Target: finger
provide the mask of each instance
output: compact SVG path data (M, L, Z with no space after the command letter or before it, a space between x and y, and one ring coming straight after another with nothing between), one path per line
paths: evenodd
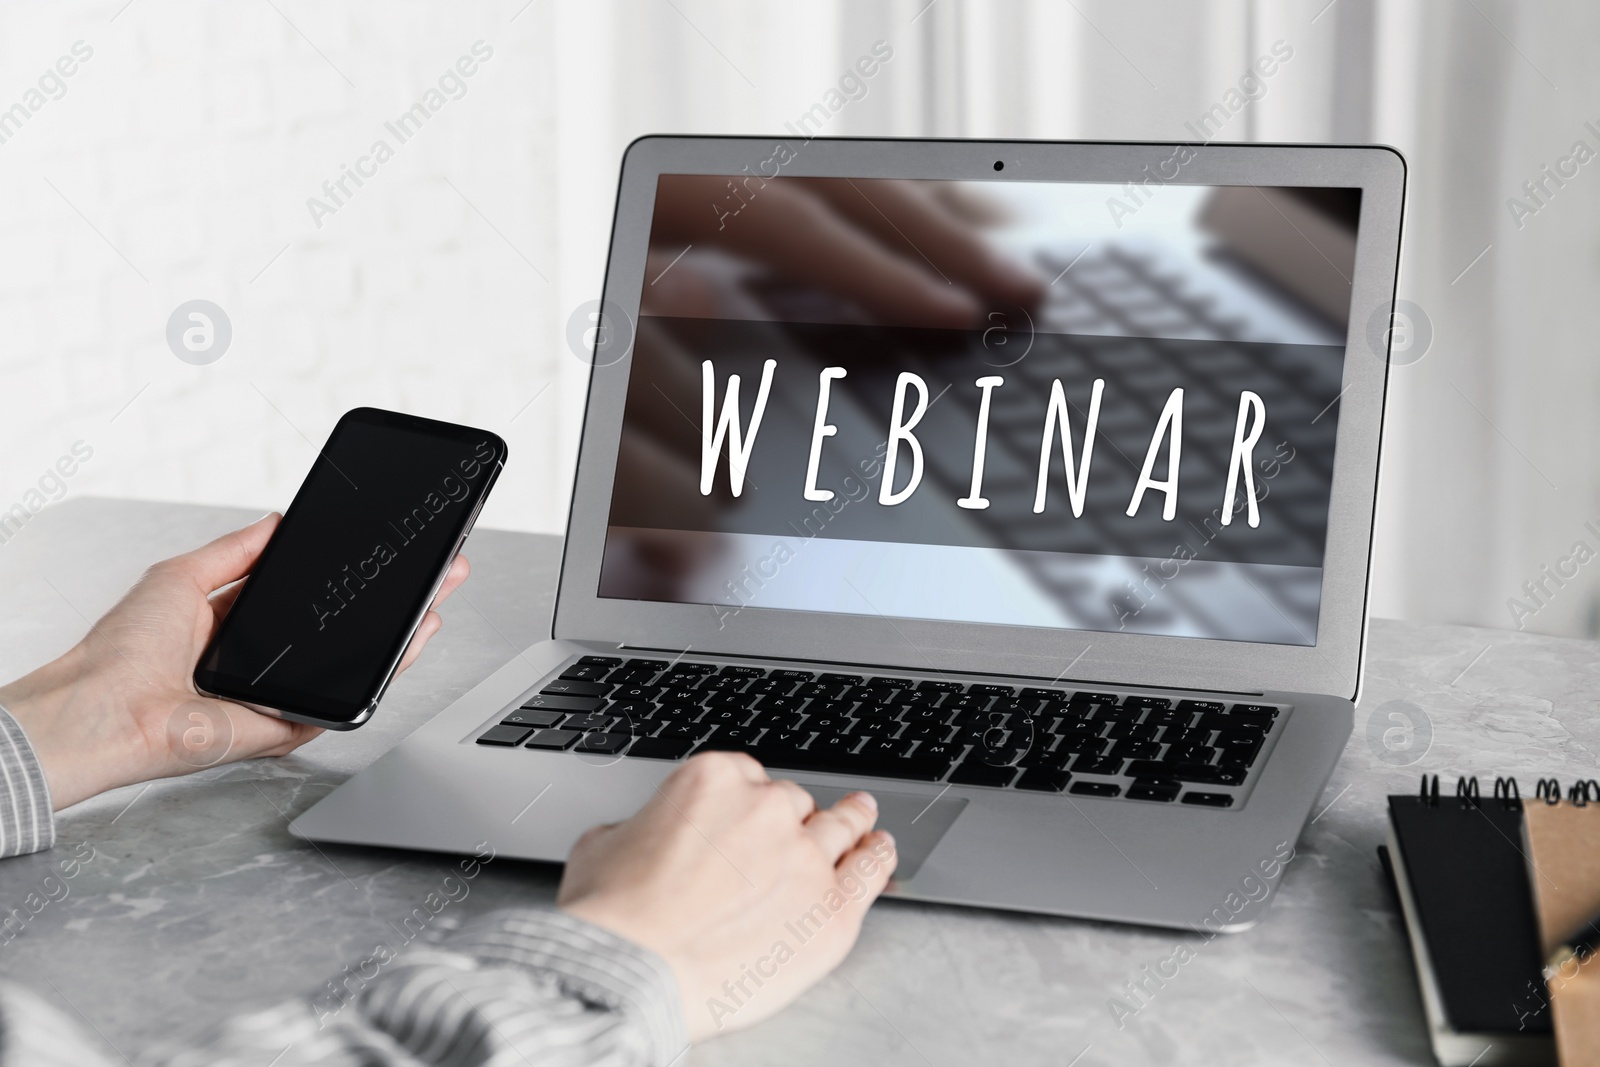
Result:
M436 609L446 601L450 595L466 581L470 574L470 563L464 555L457 554L452 560L431 606Z
M737 219L723 227L705 206L723 195L720 178L708 183L689 178L664 186L657 203L677 222L671 234L772 266L800 281L853 298L885 320L923 326L970 327L978 320L980 304L969 294L935 274L902 240L894 250L850 221L805 186L771 182L742 209ZM897 251L903 248L915 261Z
M879 830L866 836L858 845L844 854L836 866L842 889L848 890L845 895L863 908L871 904L884 890L898 864L898 854L893 837L886 831Z
M784 779L774 779L771 786L786 795L794 807L797 819L802 823L816 811L816 801L811 793L792 780Z
M253 567L281 519L280 515L274 512L241 529L225 534L203 546L165 561L165 565L187 576L207 594L246 576Z
M424 616L397 668L396 674L403 672L416 661L429 640L442 628L443 622L442 618L437 612L430 610Z
M286 755L322 734L323 728L304 723L284 722L288 729L287 734L280 743L264 750L258 754L267 757L278 757Z
M243 588L243 582L236 582L224 588L210 597L209 602L213 612L215 620L219 623L228 614Z
M858 792L845 796L830 808L816 812L806 820L806 827L826 855L830 864L836 864L845 853L855 847L872 827L877 818L877 803L869 793Z
M433 603L433 607L424 616L397 668L396 673L402 673L415 662L430 639L442 628L443 618L435 609L445 601L469 576L470 566L465 556L457 555L451 563Z
M738 770L748 781L759 784L764 784L772 781L766 769L758 760L746 753L738 752L718 753L725 757L731 758Z
M320 728L263 714L230 701L206 699L202 702L209 710L196 715L194 704L186 704L179 712L189 711L176 722L169 724L168 735L176 765L172 773L188 773L198 769L263 756L277 756L287 754L320 734Z
M820 179L813 182L816 192L838 211L886 245L907 256L925 259L936 273L972 288L984 298L1031 305L1040 299L1046 286L1043 278L1002 254L978 229L952 212L948 207L910 181L878 181L869 185L838 179Z

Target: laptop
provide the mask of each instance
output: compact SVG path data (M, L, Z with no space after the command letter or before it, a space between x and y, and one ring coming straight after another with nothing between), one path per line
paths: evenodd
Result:
M551 638L528 649L293 822L294 833L313 840L507 856L560 862L585 828L631 815L686 758L705 750L746 751L828 803L857 788L873 791L902 858L888 897L1213 931L1240 931L1262 919L1350 733L1362 675L1371 538L1405 178L1403 158L1382 147L648 136L624 157Z

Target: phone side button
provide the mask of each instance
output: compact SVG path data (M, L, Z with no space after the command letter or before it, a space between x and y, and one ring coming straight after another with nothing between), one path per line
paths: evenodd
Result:
M477 744L507 747L518 746L531 732L528 727L502 724L492 727L477 739Z
M538 749L563 750L572 746L582 735L581 731L562 729L543 729L538 731L526 742L525 747Z

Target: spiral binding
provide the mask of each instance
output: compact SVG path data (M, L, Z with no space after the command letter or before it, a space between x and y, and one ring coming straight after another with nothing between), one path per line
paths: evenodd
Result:
M1567 791L1565 799L1575 806L1584 807L1592 803L1600 804L1600 780L1591 778L1578 780ZM1519 785L1515 777L1495 777L1492 799L1509 808L1519 808L1523 805ZM1474 776L1461 776L1457 781L1455 798L1463 808L1483 804L1478 778ZM1564 796L1558 779L1552 778L1540 778L1537 784L1535 798L1549 805L1559 804ZM1436 808L1440 803L1440 791L1439 776L1423 774L1421 779L1420 798L1423 803Z

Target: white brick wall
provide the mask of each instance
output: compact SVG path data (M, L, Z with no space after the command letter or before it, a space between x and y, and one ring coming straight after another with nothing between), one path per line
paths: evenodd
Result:
M483 521L506 527L560 529L567 478L556 467L557 441L577 431L572 414L545 403L508 422L541 385L582 368L561 350L557 293L517 253L554 274L554 161L541 134L553 107L548 12L536 6L510 25L517 7L487 2L318 5L286 0L214 3L161 0L60 3L9 3L0 14L0 108L10 107L78 39L95 49L58 100L50 100L0 147L0 509L13 503L79 438L95 449L69 491L271 506L286 504L322 439L343 409L369 403L484 425L508 436L514 459ZM319 230L304 202L385 133L383 123L408 107L479 38L496 51L453 99ZM233 346L216 364L197 368L177 361L164 344L165 322L175 306L193 297L215 300L233 320ZM613 180L614 158L600 170L598 186Z

